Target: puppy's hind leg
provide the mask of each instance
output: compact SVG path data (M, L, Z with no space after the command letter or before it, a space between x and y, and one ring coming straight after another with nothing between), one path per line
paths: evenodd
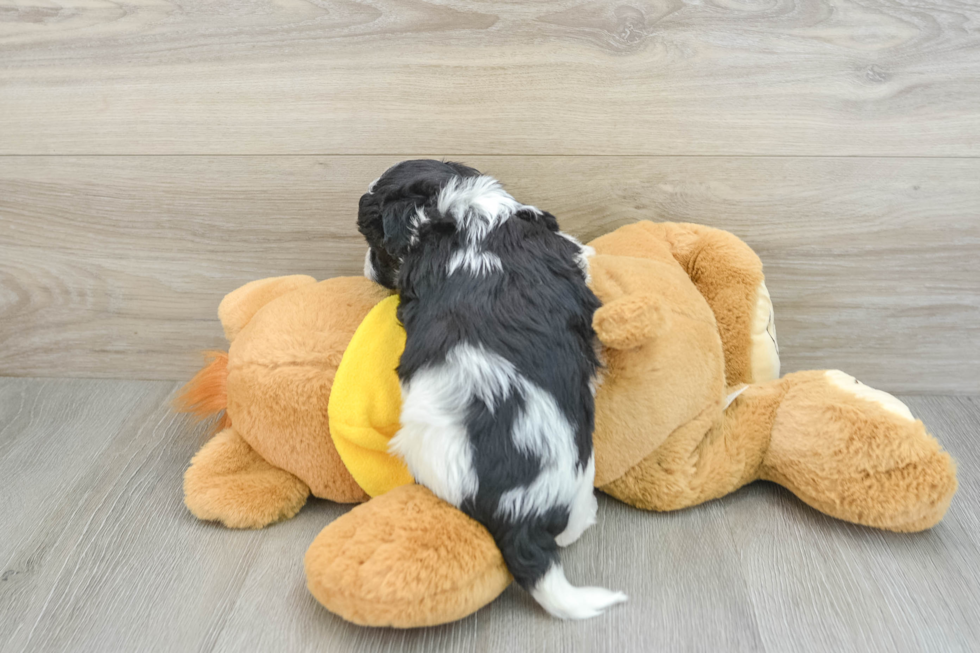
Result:
M556 543L561 547L565 547L578 540L587 528L596 523L597 503L593 488L595 472L594 453L586 468L579 473L576 479L576 493L570 511L568 523L564 531L556 537Z

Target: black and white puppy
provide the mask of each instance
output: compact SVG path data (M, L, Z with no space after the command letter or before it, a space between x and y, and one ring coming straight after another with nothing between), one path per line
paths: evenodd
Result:
M387 170L359 200L358 227L369 243L364 274L401 294L398 316L408 336L398 370L402 390L401 428L390 443L390 450L403 458L417 481L488 528L514 577L550 614L563 618L588 618L627 598L623 594L596 587L573 588L564 577L557 550L575 541L595 520L593 433L595 377L598 365L592 318L600 303L587 285L587 248L560 232L554 216L516 201L492 178L464 165L430 160L405 161Z

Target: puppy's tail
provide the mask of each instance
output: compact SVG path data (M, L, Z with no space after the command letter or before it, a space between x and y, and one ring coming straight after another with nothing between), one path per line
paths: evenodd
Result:
M541 606L553 616L563 619L582 619L595 617L611 606L628 599L625 594L598 587L573 587L566 578L558 557L558 547L554 537L542 525L531 522L509 524L498 530L497 544L511 573L519 584L526 589Z
M223 411L227 408L228 353L221 351L204 351L207 363L181 390L179 394L174 400L174 407L178 412L191 413L199 422ZM226 411L213 427L213 434L231 425Z

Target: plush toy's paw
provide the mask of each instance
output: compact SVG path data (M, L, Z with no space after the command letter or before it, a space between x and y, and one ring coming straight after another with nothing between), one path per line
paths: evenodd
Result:
M778 409L762 475L785 486L811 506L838 518L887 530L906 532L925 530L941 520L957 488L955 466L952 459L902 402L887 393L874 389L839 371L816 371L788 375L785 379L792 384Z
M657 333L664 329L667 317L659 304L661 300L656 295L644 293L623 296L604 305L595 312L593 319L593 326L600 341L606 346L622 350L635 348L655 337Z
M327 609L355 624L372 626L417 627L451 622L471 614L497 597L512 582L500 552L486 529L421 486L406 484L355 508L322 530L307 551L305 562L309 590Z
M263 459L235 432L232 426L218 433L196 454L184 476L185 504L192 513L201 520L218 521L231 528L261 528L275 522L293 517L304 505L309 494L308 486L291 474L273 466Z

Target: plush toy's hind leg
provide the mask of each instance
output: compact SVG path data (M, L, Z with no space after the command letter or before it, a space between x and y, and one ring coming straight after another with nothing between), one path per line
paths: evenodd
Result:
M269 464L236 433L232 426L215 435L194 457L184 476L185 504L195 516L202 520L219 521L229 528L261 528L275 522L291 518L303 507L309 494L308 486L291 474Z
M275 299L300 287L317 282L314 278L307 275L293 275L261 279L250 282L226 295L219 306L218 312L227 340L231 343L259 309Z
M884 392L868 387L840 371L812 371L788 375L784 379L790 386L778 410L773 426L770 444L761 469L761 477L782 484L814 508L841 519L888 530L907 532L928 529L941 520L957 488L955 466L951 458L902 402Z
M647 510L666 511L682 509L729 494L757 478L769 442L771 427L785 390L782 383L778 381L749 386L726 411L719 413L719 406L709 406L699 415L673 432L669 439L619 478L598 489L636 507Z

